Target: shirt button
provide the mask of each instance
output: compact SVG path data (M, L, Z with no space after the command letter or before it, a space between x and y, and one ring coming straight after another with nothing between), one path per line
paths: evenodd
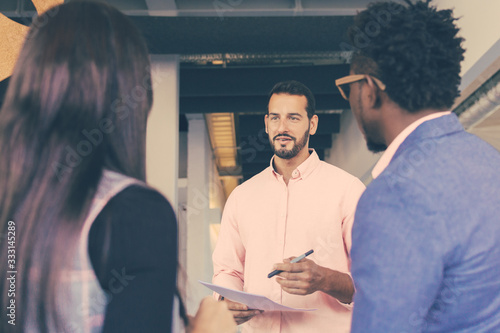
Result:
M300 174L299 173L298 171L294 171L292 175L294 176L292 177L296 177Z

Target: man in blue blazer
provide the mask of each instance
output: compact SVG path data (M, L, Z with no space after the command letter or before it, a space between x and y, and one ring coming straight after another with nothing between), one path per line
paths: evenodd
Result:
M370 151L386 151L372 172L374 179L359 200L353 228L352 271L355 287L352 333L397 332L500 332L500 153L484 141L464 131L455 114L448 112L458 94L460 64L464 53L451 10L438 10L427 1L412 3L408 0L404 5L391 2L373 4L357 15L351 34L352 47L356 50L351 63L351 75L336 81L343 96L348 100Z

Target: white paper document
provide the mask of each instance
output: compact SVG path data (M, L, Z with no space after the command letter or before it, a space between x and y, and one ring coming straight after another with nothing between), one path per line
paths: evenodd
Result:
M225 298L237 302L247 305L249 308L267 311L313 311L317 309L304 309L294 308L282 305L271 300L264 296L249 293L226 288L202 281L198 281L203 285L219 294Z

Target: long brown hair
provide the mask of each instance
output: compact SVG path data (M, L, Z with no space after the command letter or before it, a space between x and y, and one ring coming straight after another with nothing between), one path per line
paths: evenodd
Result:
M8 274L8 244L15 244L15 265L10 271L17 271L15 288L16 326L10 325L4 316L0 322L0 332L23 332L28 308L28 297L35 295L36 322L41 332L47 332L52 323L57 322L56 291L60 270L71 258L92 199L104 167L141 180L145 180L145 143L146 121L152 102L150 68L147 48L140 34L127 17L108 5L89 1L73 1L50 10L34 20L12 76L0 114L0 232L6 236L15 227L15 243L7 243L7 236L0 240L0 288L2 313L10 303Z

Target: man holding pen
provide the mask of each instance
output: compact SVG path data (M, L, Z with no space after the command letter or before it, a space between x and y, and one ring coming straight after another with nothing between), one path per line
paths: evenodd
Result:
M349 271L350 265L351 229L357 202L365 186L356 178L340 169L321 161L314 150L308 148L309 136L315 134L318 125L314 97L308 88L296 81L280 82L272 89L265 121L266 129L274 155L268 168L236 188L229 197L224 210L219 238L213 255L214 269L213 283L225 287L262 295L278 303L295 308L315 308L317 311L299 312L262 311L249 309L245 305L226 300L238 324L244 323L242 332L309 332L314 329L320 332L349 332L351 317L351 305L354 289ZM300 255L305 255L299 262L291 263L292 259ZM273 270L281 271L275 277L267 278Z

